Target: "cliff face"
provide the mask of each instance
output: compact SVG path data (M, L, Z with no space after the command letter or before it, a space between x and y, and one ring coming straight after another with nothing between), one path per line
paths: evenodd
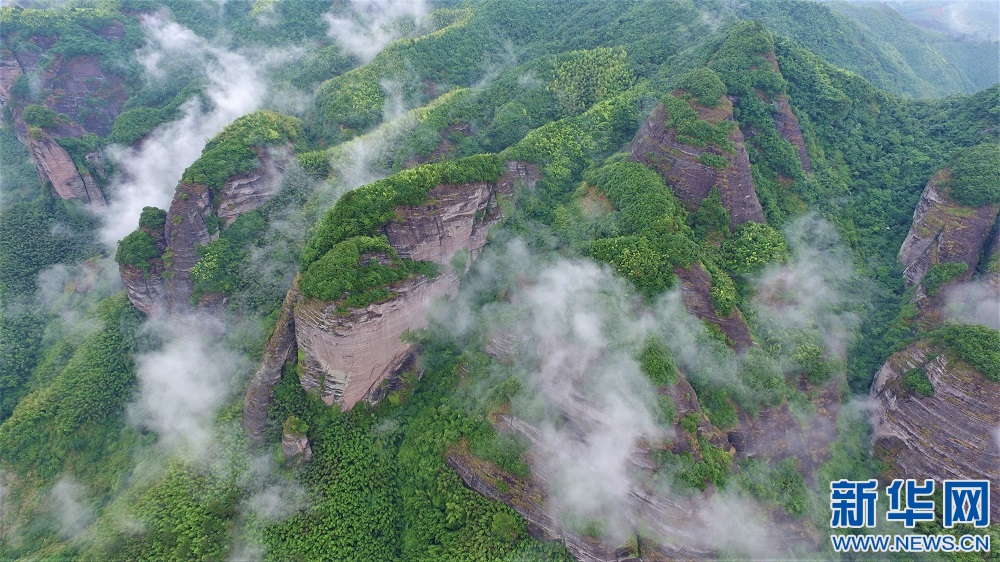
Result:
M301 352L301 382L306 391L317 391L328 405L338 404L345 410L369 396L380 382L403 364L411 352L411 345L400 341L405 332L426 327L426 312L436 299L456 293L458 286L458 276L449 271L431 279L420 277L404 281L390 289L394 294L390 299L339 315L335 312L336 303L305 299L296 306L294 315L295 337ZM495 183L445 184L434 187L421 205L396 208L397 219L384 227L383 232L400 257L434 262L446 268L457 252L466 250L472 259L486 243L489 228L501 218L502 211L499 198L512 196L516 182L532 184L540 177L534 166L511 161Z
M79 199L98 207L105 207L105 200L103 194L88 171L79 171L70 156L47 132L35 129L27 134L27 144L36 165L40 178L44 182L49 182L58 196L63 199Z
M727 317L718 316L711 301L711 278L709 274L700 263L695 263L686 268L675 268L675 274L679 277L682 299L687 310L702 320L706 320L719 327L725 336L733 342L734 349L738 352L742 352L753 344L749 329L739 311L735 310Z
M765 222L761 205L754 190L751 172L743 134L738 127L733 127L729 137L734 149L734 154L714 154L725 158L728 165L720 169L699 162L698 158L709 151L677 141L677 132L665 126L669 117L666 106L658 105L641 127L628 149L633 160L648 166L659 173L679 198L692 210L697 208L713 186L718 186L723 204L730 214L730 223L733 228L748 221ZM733 120L731 101L724 97L717 108L706 108L695 106L700 118L713 123Z
M962 276L967 280L976 269L983 249L1000 209L1000 205L987 205L976 209L958 204L947 195L944 187L950 176L949 170L943 170L930 179L914 212L912 226L899 252L899 259L905 268L903 273L908 287L917 284L933 264L962 261L969 265L969 270Z
M226 225L231 224L240 215L258 208L276 194L280 187L283 172L291 155L290 148L284 148L258 152L260 165L251 171L228 178L217 193L200 184L181 182L175 192L162 233L158 233L165 241L160 258L151 261L151 271L140 279L129 267L120 268L129 298L135 306L147 314L160 308L166 312L182 309L190 305L193 289L190 271L199 260L198 248L207 244L217 237L217 233L209 231L209 220L216 216Z
M381 380L395 371L407 358L411 350L411 344L401 341L401 337L408 331L426 327L426 312L434 301L444 296L454 294L458 288L458 276L450 272L431 279L424 277L408 280L392 289L397 295L387 301L370 305L363 309L353 309L345 317L334 313L335 304L316 300L304 300L295 309L295 337L301 352L300 381L305 391L317 391L327 405L339 404L345 411L367 396Z
M273 395L273 389L280 379L283 365L291 359L297 348L294 321L294 308L300 297L298 287L298 278L296 278L283 303L279 317L272 335L266 344L261 365L248 388L244 404L243 417L244 429L251 440L258 441L263 437L267 418L267 414Z
M877 374L870 392L872 403L870 419L874 427L873 446L875 453L889 463L889 478L986 479L993 481L991 505L994 512L1000 508L1000 446L996 432L1000 424L1000 384L989 380L966 364L953 360L925 341L913 345L893 355ZM932 396L923 396L909 389L904 382L906 375L913 369L922 369L935 389Z
M811 171L811 164L806 147L805 140L798 121L792 110L786 95L782 94L776 98L774 104L775 109L773 116L776 129L781 136L795 147L798 153L803 170L809 174Z

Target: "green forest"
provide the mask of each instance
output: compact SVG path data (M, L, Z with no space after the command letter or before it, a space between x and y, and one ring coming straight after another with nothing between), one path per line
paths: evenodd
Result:
M884 554L890 560L996 560L1000 545L1000 155L1000 39L948 34L884 3L795 0L431 0L424 2L293 0L74 0L0 5L0 560L479 560L862 559L871 553L836 553L831 534L989 535L993 551ZM831 528L831 481L990 480L993 524L944 526L940 492L934 519L911 528L886 520L887 500L877 503L878 526Z

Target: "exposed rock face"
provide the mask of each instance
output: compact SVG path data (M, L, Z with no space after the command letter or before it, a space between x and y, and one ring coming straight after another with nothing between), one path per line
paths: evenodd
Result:
M190 272L200 259L198 248L207 244L217 237L217 233L209 231L209 218L218 217L228 226L240 215L258 208L275 195L280 188L283 172L291 155L290 149L283 147L267 151L261 150L258 155L261 164L251 171L228 178L216 194L203 185L181 182L178 186L168 212L163 234L165 242L161 258L153 261L151 271L141 280L126 268L120 269L129 297L135 306L147 314L158 309L168 312L190 306L193 288Z
M400 340L407 331L426 327L426 311L436 299L456 293L458 286L458 276L450 271L430 279L421 277L404 281L390 289L395 293L389 300L339 315L335 311L336 303L305 299L295 307L295 336L303 357L300 364L302 386L308 391L317 391L328 405L338 404L345 410L371 394L382 380L401 366L411 352L411 345ZM532 184L540 177L534 166L511 161L496 182L437 186L430 191L425 203L412 207L396 208L399 219L387 225L383 231L400 257L418 260L429 260L446 267L457 252L466 250L473 258L487 242L488 229L502 217L500 198L511 195L517 182Z
M739 311L735 309L727 318L718 316L711 301L711 278L709 274L700 263L695 263L687 268L675 268L675 273L680 280L682 299L687 310L699 318L710 322L718 326L725 336L733 342L734 349L738 352L742 352L753 344L750 332Z
M773 117L777 131L782 137L794 146L797 150L803 170L808 173L811 172L811 163L808 154L804 138L799 123L792 110L786 95L782 94L775 99Z
M431 279L424 277L408 280L392 289L397 295L387 301L370 305L363 309L353 309L345 316L338 316L334 310L336 304L312 299L302 301L295 309L295 337L302 352L300 381L305 391L317 391L327 405L338 403L345 411L367 396L383 378L397 369L407 359L412 345L400 340L407 331L426 327L426 313L432 303L439 298L456 293L458 286L458 276L450 272Z
M281 447L282 453L286 463L291 463L299 465L304 464L310 461L312 457L312 451L307 436L303 433L297 433L286 430L282 433Z
M290 151L286 148L266 152L260 150L259 157L262 166L248 172L231 177L225 181L220 192L217 215L227 227L241 215L254 210L261 206L277 193L287 164L291 157Z
M715 155L724 157L729 165L721 170L698 162L698 157L707 152L704 148L695 147L678 141L676 131L665 126L669 116L666 107L660 103L642 126L628 149L633 159L657 171L689 209L696 209L714 186L718 186L723 206L729 211L732 228L749 221L765 222L762 208L753 187L751 171L743 134L738 127L734 127L729 137L736 154L721 153ZM724 97L717 108L695 107L701 118L715 123L733 120L731 101Z
M0 50L0 109L6 109L11 102L10 91L14 83L23 73L20 65L14 57L13 53L8 50Z
M933 264L962 261L969 265L969 269L962 278L967 280L975 270L990 232L997 218L1000 205L988 205L975 209L958 204L945 193L945 185L950 177L950 172L945 170L934 175L928 183L914 213L912 226L899 252L899 259L905 268L903 273L908 287L917 284Z
M893 355L877 374L870 392L872 404L870 419L874 427L873 446L875 453L890 464L889 477L896 478L969 479L989 479L992 483L991 508L995 514L1000 507L1000 444L997 432L1000 427L1000 384L989 380L966 364L952 360L924 340ZM903 380L912 369L923 369L935 389L932 396L919 395L907 388Z
M273 396L273 389L280 379L283 365L291 359L297 347L295 335L294 316L294 308L300 297L297 277L285 298L275 329L265 347L261 365L248 388L244 404L243 417L244 430L251 440L258 441L263 438L268 412Z
M102 70L99 57L88 55L62 59L50 70L53 93L49 106L56 111L70 116L88 131L103 137L109 135L113 123L128 97L122 78L113 74L107 74ZM88 103L88 99L97 98L103 102L97 105Z
M38 130L27 135L27 144L35 162L36 167L43 182L49 182L58 196L63 199L79 199L99 207L105 207L105 200L103 194L87 171L80 172L70 156L49 134L43 131Z
M209 232L206 221L214 213L209 190L204 185L181 183L177 189L168 212L165 228L167 248L163 258L165 269L164 276L167 300L164 304L167 310L183 309L189 302L193 292L190 271L200 258L196 248L209 244L213 237Z

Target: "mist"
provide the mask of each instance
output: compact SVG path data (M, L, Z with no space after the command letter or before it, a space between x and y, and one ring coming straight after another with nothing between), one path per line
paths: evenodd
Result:
M161 14L141 17L142 28L148 42L136 55L150 81L169 79L166 69L169 61L181 58L198 65L207 82L203 96L194 96L180 107L181 117L157 128L134 147L111 146L106 150L120 170L108 189L108 208L101 213L103 221L100 238L110 248L137 226L140 213L144 205L168 209L177 184L184 170L198 158L206 142L234 120L261 107L267 97L267 84L262 73L274 60L249 56L221 48Z
M58 524L58 535L65 539L71 539L82 533L94 518L93 510L85 504L85 489L69 476L64 476L58 480L49 493L49 497L52 502Z
M421 24L427 12L426 0L350 0L350 9L348 14L339 16L328 14L326 18L329 26L328 35L339 43L344 49L357 57L363 62L368 62L390 42L405 35L408 27Z
M1000 283L995 283L988 279L981 279L969 282L959 283L945 288L945 314L947 318L957 323L982 325L1000 331Z

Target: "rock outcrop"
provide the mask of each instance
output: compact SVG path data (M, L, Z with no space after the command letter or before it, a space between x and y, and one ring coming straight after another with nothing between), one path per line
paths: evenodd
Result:
M1000 206L996 204L975 208L960 205L948 196L946 187L951 173L946 169L936 174L930 179L914 212L912 225L899 253L899 260L904 266L903 274L908 287L917 284L934 264L952 262L965 262L970 266L962 279L969 279L976 268L990 233L996 220Z
M877 374L870 391L871 403L870 419L874 428L873 447L875 454L889 464L888 478L931 478L939 482L945 479L989 479L993 484L991 502L993 513L1000 509L1000 439L997 432L1000 427L1000 383L989 380L966 364L954 360L925 340L912 345L890 357ZM934 388L932 396L923 396L908 388L905 382L906 375L915 369L922 370Z
M280 379L283 366L292 358L297 348L294 321L294 308L300 298L297 277L283 302L280 314L273 333L265 347L261 364L247 390L243 413L243 425L246 433L251 440L258 442L263 438L267 419L267 413L273 397L273 389Z
M382 379L397 369L407 359L413 345L400 339L406 332L427 327L426 314L434 300L456 293L459 279L455 273L449 272L430 279L421 276L391 288L396 295L384 302L373 304L361 309L353 309L345 316L338 315L335 310L336 304L307 298L295 308L295 338L301 351L300 378L303 389L318 393L327 405L339 404L342 409L349 409L368 395Z
M732 343L733 347L738 353L744 351L753 344L749 329L739 311L735 310L726 317L720 317L716 312L711 300L711 277L700 263L695 263L686 268L678 267L674 270L680 281L681 295L686 308L692 314L717 326Z
M472 260L486 243L488 230L502 217L501 199L513 195L515 183L533 184L540 177L534 166L511 161L497 181L458 185L444 184L432 188L423 204L396 209L397 219L386 225L382 232L401 258L431 261L444 267L445 272L432 278L420 277L405 280L390 288L393 294L388 300L340 314L335 310L338 304L305 298L296 306L294 315L295 337L301 353L301 382L306 391L316 391L328 405L338 404L344 410L371 395L382 380L400 367L412 352L411 345L400 340L406 332L426 327L426 312L435 300L455 293L458 288L458 277L449 267L454 256L464 250Z
M811 173L811 163L808 154L804 137L797 119L793 112L786 95L782 94L775 99L773 117L776 129L781 136L791 144L797 151L800 161L802 167L805 172Z
M27 133L27 145L36 165L41 181L50 183L56 194L64 200L78 199L98 207L105 207L105 198L89 172L79 170L66 150L61 147L47 132L37 129L33 129Z
M190 307L193 292L193 285L190 272L200 259L198 248L207 245L218 236L218 232L210 230L211 219L216 217L225 225L231 224L240 215L258 208L275 195L279 189L284 169L292 156L289 147L258 151L259 166L250 171L228 178L217 192L197 183L180 182L176 190L168 212L162 235L165 242L159 256L150 262L150 269L141 280L131 268L120 267L129 298L137 308L148 314L158 310L167 312Z
M714 186L718 187L724 208L729 211L731 228L749 221L765 222L762 208L753 186L750 165L743 134L738 127L733 127L729 137L734 149L733 153L712 154L725 158L728 165L721 169L700 162L698 158L710 150L686 144L678 140L676 131L666 126L669 118L667 107L660 103L644 123L628 148L632 159L645 165L658 172L690 210L696 209ZM733 121L732 102L724 96L716 108L706 108L695 105L700 118L713 123Z
M306 433L302 427L299 427L301 421L294 417L290 417L285 423L283 429L281 443L281 450L286 464L302 465L309 462L312 457L312 450Z

